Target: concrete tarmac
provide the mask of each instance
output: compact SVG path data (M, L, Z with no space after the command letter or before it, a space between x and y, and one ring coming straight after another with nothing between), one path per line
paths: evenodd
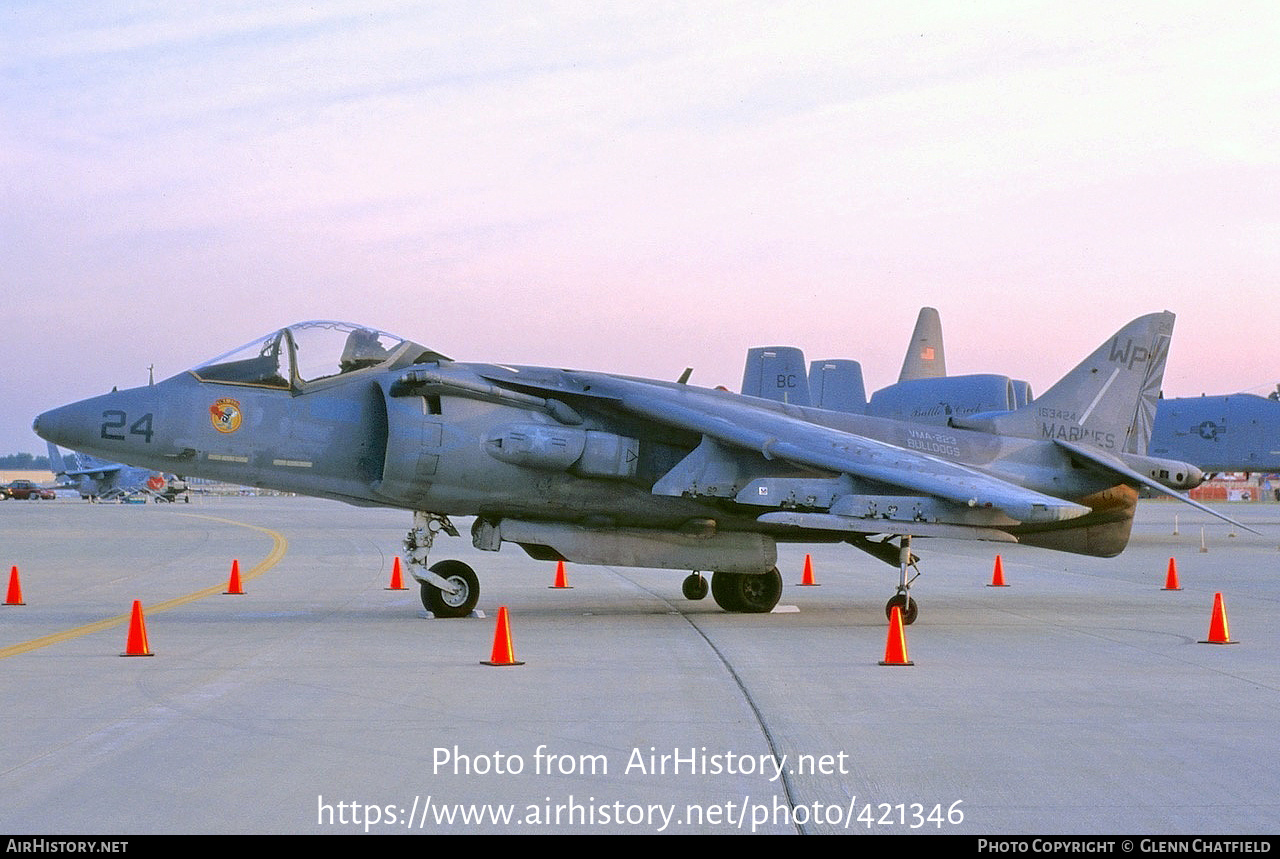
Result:
M882 667L887 630L883 608L898 572L847 546L781 546L782 610L766 616L736 615L680 597L681 572L568 566L570 590L550 590L555 568L508 546L499 553L477 552L467 537L438 539L431 559L461 558L478 570L483 618L428 620L415 591L385 590L409 515L302 498L236 498L175 505L92 505L77 501L0 503L0 566L19 565L25 606L0 606L0 832L54 834L232 833L671 832L1247 835L1280 831L1280 582L1280 504L1230 505L1228 511L1264 533L1229 536L1230 527L1179 504L1144 500L1130 546L1118 559L1096 559L996 544L917 540L924 575L913 586L921 618L906 631L912 667ZM517 667L488 668L498 606L509 606ZM121 658L132 600L144 603L152 658ZM1215 591L1224 594L1233 645L1205 645ZM246 595L222 595L233 557L239 559ZM798 588L805 550L811 551L819 588ZM1169 558L1176 557L1183 591L1162 591ZM1007 589L989 588L995 552L1002 552Z

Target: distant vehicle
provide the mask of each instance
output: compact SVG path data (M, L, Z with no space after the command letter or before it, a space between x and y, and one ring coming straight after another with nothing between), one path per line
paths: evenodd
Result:
M12 498L16 500L51 500L56 498L56 493L52 488L42 487L29 480L20 479L11 482L3 488L3 498Z

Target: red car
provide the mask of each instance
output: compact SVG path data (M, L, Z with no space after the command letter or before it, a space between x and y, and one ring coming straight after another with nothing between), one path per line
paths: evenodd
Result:
M41 487L29 480L16 480L3 487L3 497L21 500L48 500L56 498L55 490Z

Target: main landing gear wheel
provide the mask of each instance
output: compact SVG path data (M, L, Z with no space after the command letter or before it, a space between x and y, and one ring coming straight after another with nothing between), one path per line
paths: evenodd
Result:
M699 572L694 572L684 579L682 585L682 592L685 598L694 601L704 599L707 595L709 591L709 585L706 579Z
M776 567L763 575L719 572L712 573L711 592L714 600L724 611L746 613L766 613L773 610L780 598L783 584L780 574Z
M463 562L455 560L446 560L433 565L430 570L451 583L456 589L454 593L448 593L427 582L421 583L421 599L424 607L438 618L458 618L468 616L477 605L479 593L479 581L473 569Z
M915 600L904 594L897 594L886 603L885 609L886 617L891 618L892 610L895 606L899 608L904 625L911 625L916 619L918 615L918 607Z

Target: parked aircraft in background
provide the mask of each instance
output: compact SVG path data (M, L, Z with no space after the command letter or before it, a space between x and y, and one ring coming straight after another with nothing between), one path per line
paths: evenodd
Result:
M880 416L947 425L953 417L963 419L985 414L1013 411L1032 402L1030 383L995 374L947 375L940 317L935 308L926 307L921 309L903 364L898 383L875 392L868 404L868 413ZM1163 354L1158 361L1151 364L1149 376L1163 377ZM1131 452L1146 453L1136 449Z
M1205 472L1280 472L1280 401L1275 393L1266 398L1246 393L1180 398L1163 398L1160 390L1166 351L1153 363L1125 450L1130 452L1192 463ZM1033 400L1028 383L996 375L947 376L940 319L936 310L926 307L921 309L899 382L874 393L865 407L867 414L945 425L960 425L977 415L998 413L1021 408Z
M936 309L925 307L920 312L897 383L874 393L868 401L860 363L850 359L831 359L811 362L806 380L801 351L794 347L761 347L749 349L742 391L746 394L849 413L947 426L953 416L968 417L993 412L1013 411L1031 402L1030 386L1025 382L988 374L947 377L940 319ZM775 379L786 379L786 386L779 387Z
M1122 453L1133 413L1172 332L1173 314L1156 312L1125 326L1030 407L991 417L976 416L960 429L889 420L682 384L585 371L456 362L438 352L387 333L346 323L310 322L288 326L161 383L107 394L46 412L35 419L35 432L53 442L148 468L410 511L415 519L405 541L409 570L421 584L424 606L441 616L464 616L475 606L480 586L472 568L454 559L426 566L436 534L458 535L450 516L473 516L472 543L485 551L513 542L536 559L685 570L684 595L701 599L708 591L729 612L764 612L776 605L783 585L775 564L777 542L846 542L900 569L897 593L889 602L915 617L908 570L915 567L912 537L940 537L1011 542L1097 556L1117 555L1127 543L1140 485L1163 491L1196 485L1201 475L1189 465ZM797 378L777 372L768 379L784 396L805 374L801 355Z
M173 502L180 497L189 502L186 482L180 477L146 468L133 467L116 462L106 462L86 454L70 451L65 455L50 441L48 447L51 469L63 487L76 489L82 498L94 501L107 501L142 495L161 501Z
M1148 451L1153 455L1168 456L1195 463L1205 472L1280 472L1280 404L1275 393L1268 397L1239 393L1239 394L1161 399L1158 405Z

